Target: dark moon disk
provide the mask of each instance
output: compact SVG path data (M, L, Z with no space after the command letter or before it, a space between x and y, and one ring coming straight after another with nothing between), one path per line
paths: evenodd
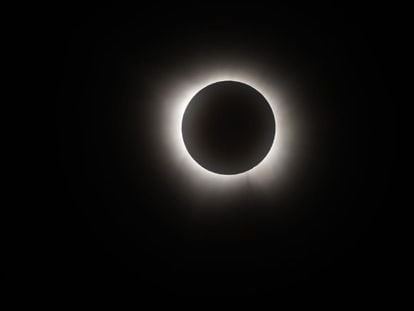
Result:
M191 100L184 113L182 124L182 134L185 145L192 158L203 167L208 170L216 173L229 175L241 173L250 170L263 160L272 146L275 134L275 121L272 109L267 101L257 90L246 84L233 81L221 81L207 86L198 92Z

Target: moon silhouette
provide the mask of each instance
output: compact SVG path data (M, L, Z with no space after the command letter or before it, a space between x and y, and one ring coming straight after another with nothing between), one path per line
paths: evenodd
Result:
M217 174L230 175L243 173L255 167L265 158L272 146L274 140L276 129L274 114L269 104L262 94L252 87L244 83L233 81L221 81L209 85L199 91L190 101L184 113L182 123L182 134L185 147L193 159L202 167Z

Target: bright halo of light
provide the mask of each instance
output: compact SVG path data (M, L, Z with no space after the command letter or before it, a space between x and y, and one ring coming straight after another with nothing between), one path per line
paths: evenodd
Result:
M277 87L273 81L266 81L265 76L251 74L237 70L230 70L212 70L207 74L195 74L187 79L178 79L170 91L163 92L162 109L162 122L163 126L161 130L163 145L164 147L162 157L167 160L169 167L175 169L173 176L175 183L185 183L187 191L191 187L201 190L212 190L216 193L245 187L271 187L288 167L288 157L292 152L291 144L293 129L292 122L290 122L288 110L278 95ZM267 155L259 164L247 171L238 174L230 175L219 174L208 170L199 165L190 155L184 143L182 133L182 122L185 110L193 97L202 89L209 85L221 81L237 81L251 86L264 96L273 111L276 129L273 143Z

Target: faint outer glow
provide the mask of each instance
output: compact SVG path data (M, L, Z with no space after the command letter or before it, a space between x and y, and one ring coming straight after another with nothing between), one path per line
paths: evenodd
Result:
M163 157L168 159L169 166L175 169L173 177L176 183L184 182L187 187L193 187L198 190L212 190L216 193L233 189L239 189L244 186L253 187L270 186L281 177L288 164L287 160L291 150L289 145L293 131L292 123L287 112L286 104L279 99L274 81L267 81L260 75L233 70L213 70L206 74L195 74L188 77L188 82L184 79L172 82L171 92L167 91L162 102L162 138L164 145ZM276 125L275 137L271 148L267 155L257 166L243 173L232 175L222 175L206 170L195 161L188 152L184 144L181 129L184 112L191 99L203 88L213 83L226 80L237 81L250 85L265 97L272 109Z

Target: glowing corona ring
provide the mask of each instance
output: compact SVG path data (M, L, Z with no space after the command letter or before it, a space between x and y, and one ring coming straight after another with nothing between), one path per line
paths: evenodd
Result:
M255 78L251 75L239 72L224 72L219 70L215 73L209 73L207 78L204 74L197 78L193 77L187 84L184 79L178 81L166 96L169 100L162 100L162 122L164 126L162 130L162 139L166 148L162 156L166 158L169 166L175 170L174 175L175 182L188 181L187 185L201 189L213 189L217 191L226 191L232 188L236 189L243 185L258 186L272 184L286 167L285 163L286 157L290 152L288 144L290 133L287 111L281 105L276 94L275 85ZM270 106L274 116L276 127L273 143L267 155L259 164L247 171L232 175L224 175L209 171L198 164L191 156L185 146L182 134L182 123L185 110L193 97L202 89L209 85L221 81L232 81L244 83L256 89L266 100Z

